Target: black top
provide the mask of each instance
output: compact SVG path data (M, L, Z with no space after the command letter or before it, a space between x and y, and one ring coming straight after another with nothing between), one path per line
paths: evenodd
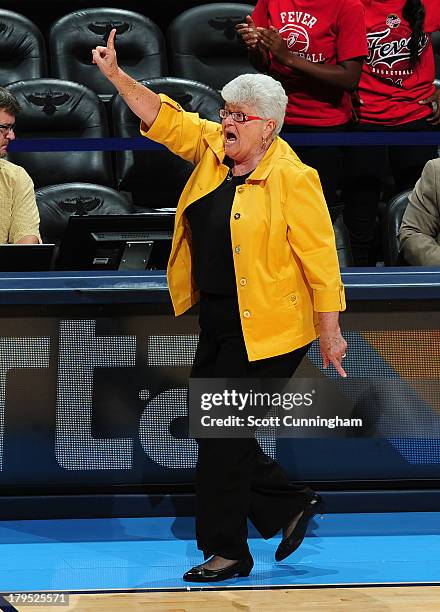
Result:
M231 171L228 176L218 188L190 205L185 212L190 225L192 238L192 260L193 276L196 284L201 291L225 295L236 295L236 284L231 242L230 223L231 210L235 194L235 188L245 182L250 173L240 176L231 176Z

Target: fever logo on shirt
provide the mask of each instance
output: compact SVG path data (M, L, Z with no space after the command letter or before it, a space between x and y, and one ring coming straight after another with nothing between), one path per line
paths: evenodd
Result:
M406 26L401 24L396 26L383 28L380 25L367 35L369 52L366 62L376 77L385 81L390 81L398 86L402 86L403 82L414 73L410 63L410 57L409 44L411 37L411 30ZM428 44L429 38L425 35L419 48L419 54L420 56Z
M305 53L308 51L310 43L309 36L306 30L302 27L296 24L288 23L279 30L280 35L285 39L289 50L300 53Z
M392 28L395 28L399 26L401 22L400 18L395 14L389 14L386 20L386 25Z

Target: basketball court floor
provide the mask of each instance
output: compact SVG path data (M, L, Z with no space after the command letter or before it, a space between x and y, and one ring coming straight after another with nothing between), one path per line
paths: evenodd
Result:
M186 517L1 521L0 529L0 609L9 612L25 610L73 610L86 612L90 610L167 610L171 612L229 610L369 610L440 610L440 530L438 513L331 514L316 517L309 526L308 534L300 549L282 563L274 562L274 554L279 538L264 541L250 528L250 547L256 563L250 577L203 585L184 583L181 577L188 568L203 561L194 541L194 518Z

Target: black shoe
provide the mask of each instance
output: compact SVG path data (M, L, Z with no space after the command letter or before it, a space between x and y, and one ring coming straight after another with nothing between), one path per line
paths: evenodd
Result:
M194 567L183 575L183 580L189 582L213 582L222 581L236 576L243 577L247 577L250 573L253 567L253 561L251 557L237 561L233 564L222 569L213 570L205 569L202 565Z
M282 540L277 549L275 555L276 562L284 559L294 552L302 543L307 531L308 523L315 514L322 513L324 505L323 501L319 495L315 494L311 500L309 501L295 527L290 535Z

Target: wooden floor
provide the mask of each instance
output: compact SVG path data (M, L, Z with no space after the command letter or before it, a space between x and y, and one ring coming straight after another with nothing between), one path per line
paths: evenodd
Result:
M114 612L118 611L137 612L147 611L156 612L278 612L314 611L379 612L440 612L440 586L392 587L333 588L216 591L171 592L116 594L102 594L70 595L69 606L25 606L16 604L16 609L21 611L57 612Z

